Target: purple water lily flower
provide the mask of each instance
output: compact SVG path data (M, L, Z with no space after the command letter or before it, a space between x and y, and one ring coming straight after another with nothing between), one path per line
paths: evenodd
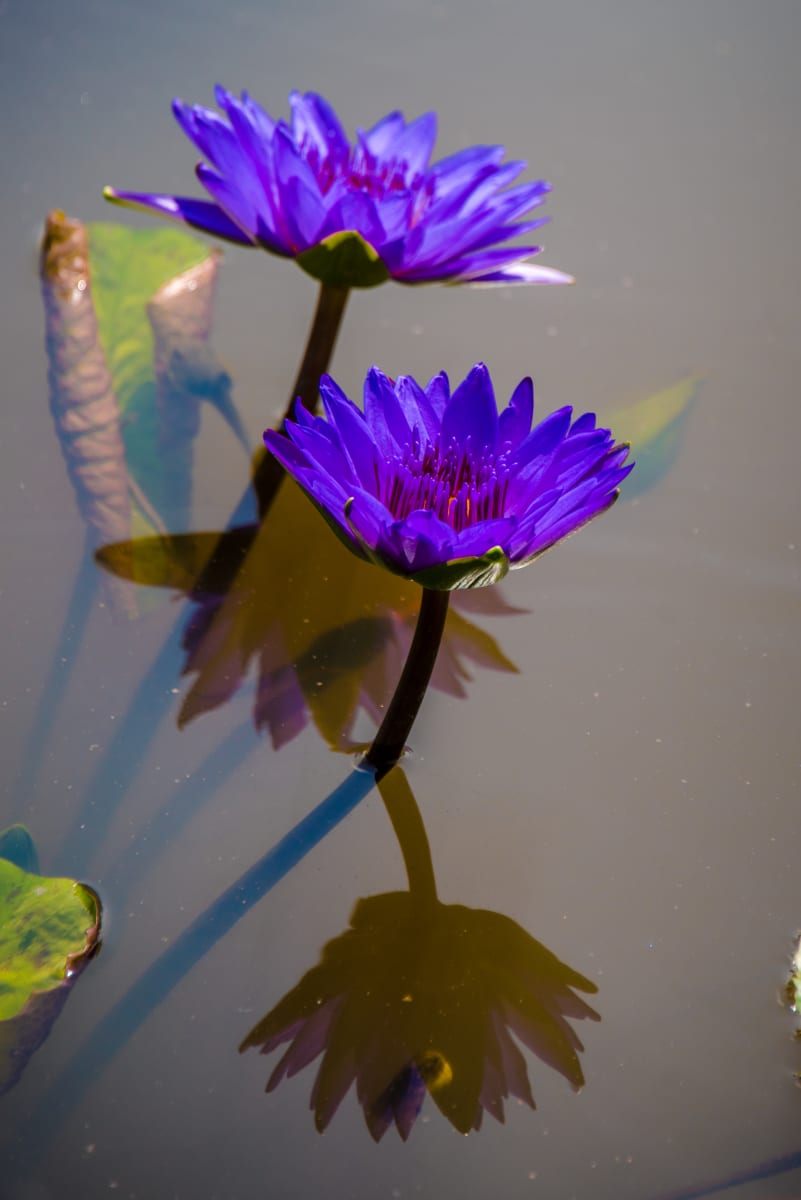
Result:
M573 420L570 406L556 411L532 429L534 401L531 379L520 382L504 411L499 414L487 366L479 362L451 395L447 376L439 373L424 388L408 375L394 382L373 366L365 380L363 413L327 375L319 383L327 419L313 416L297 401L293 419L285 422L286 436L267 430L264 443L311 498L344 543L359 556L426 587L441 590L482 586L498 581L511 569L523 567L616 502L619 486L634 464L625 464L629 445L616 445L609 429L598 428L592 412Z
M274 120L244 91L240 99L218 85L214 95L224 114L175 99L172 107L180 126L204 157L195 171L212 200L105 189L107 199L166 215L230 241L296 259L305 271L326 283L344 287L368 287L392 278L404 283L571 283L570 275L524 261L540 250L534 245L508 247L509 240L538 228L547 218L519 220L543 202L550 186L542 180L508 187L527 166L523 161L503 162L503 146L473 146L430 165L436 134L436 116L431 112L407 124L401 112L392 112L351 142L331 106L317 93L290 94L291 120Z

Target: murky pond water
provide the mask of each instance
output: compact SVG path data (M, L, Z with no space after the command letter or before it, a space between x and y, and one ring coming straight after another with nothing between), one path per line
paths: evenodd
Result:
M6 768L0 826L22 820L35 838L43 872L87 879L105 901L104 944L18 1085L0 1101L1 1198L124 1197L616 1197L711 1194L715 1180L744 1198L801 1196L800 1055L792 1014L778 1003L801 918L798 870L800 595L797 223L800 8L790 1L592 2L295 5L8 0L0 5L4 154L2 209L4 421L2 443L2 718ZM223 614L140 588L138 619L114 619L94 567L84 568L84 531L51 422L36 245L48 210L145 228L154 222L104 206L102 185L188 191L194 155L169 116L172 96L209 103L218 80L283 113L291 88L315 88L332 100L351 131L393 109L439 112L438 154L497 140L554 184L543 261L576 274L577 287L496 291L385 286L351 298L332 371L353 395L371 364L424 379L444 367L455 381L484 358L504 399L523 375L533 374L541 413L568 403L608 416L691 377L696 399L663 463L601 520L524 572L456 606L404 768L408 782L351 794L349 746L368 740L404 658L417 591L350 560L297 493L286 487L250 559L250 574ZM406 1142L391 1128L376 1146L352 1088L319 1134L309 1107L316 1065L264 1092L281 1051L237 1053L250 1031L289 994L271 1032L301 1021L298 1007L345 995L352 1001L352 1045L365 1073L398 1048L412 991L428 1008L423 1076L432 1089ZM229 247L220 268L212 339L252 445L282 411L314 304L314 284L290 263ZM247 480L248 459L217 413L206 405L194 463L191 529L222 530ZM536 1110L524 1102L519 1062L504 1117L463 1138L449 1071L486 1072L503 1022L519 1034ZM219 623L214 649L184 665L187 620ZM333 799L294 856L281 840L333 792ZM252 890L215 909L219 897L276 845ZM577 1031L585 1050L572 1059L565 1027Z

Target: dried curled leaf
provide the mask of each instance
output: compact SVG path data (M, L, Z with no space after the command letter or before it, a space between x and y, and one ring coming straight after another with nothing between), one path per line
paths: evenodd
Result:
M46 321L46 342L51 413L78 504L94 545L129 537L131 529L128 473L117 405L112 380L99 338L89 270L89 246L85 227L57 210L48 215L41 249L40 270ZM112 600L116 609L131 612L135 603L130 589L117 583Z

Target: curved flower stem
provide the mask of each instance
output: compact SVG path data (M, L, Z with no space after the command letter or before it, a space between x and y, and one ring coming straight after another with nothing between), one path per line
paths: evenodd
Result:
M363 765L374 770L379 781L399 760L429 683L441 641L448 610L449 592L423 588L421 605L413 641L398 685L377 734L364 759Z
M309 412L317 408L319 379L330 363L349 294L349 289L321 283L317 305L301 364L287 404L284 417L289 416L296 398L300 398ZM284 469L273 456L262 449L255 459L252 483L257 499L260 519L264 517L271 507L285 473Z
M402 768L398 767L378 781L377 785L399 843L408 879L410 891L422 908L429 908L438 900L430 846L421 814L410 785Z

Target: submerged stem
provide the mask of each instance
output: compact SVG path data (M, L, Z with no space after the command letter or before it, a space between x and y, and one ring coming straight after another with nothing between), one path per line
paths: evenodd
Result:
M350 290L321 282L317 306L298 373L285 410L284 419L290 414L296 398L300 398L309 411L316 410L320 377L327 369L333 353ZM252 483L257 499L260 519L269 511L286 471L273 456L262 449L255 458Z
M450 592L423 588L420 610L412 644L399 682L377 734L365 757L363 765L374 770L379 780L399 761L431 678L446 621Z

